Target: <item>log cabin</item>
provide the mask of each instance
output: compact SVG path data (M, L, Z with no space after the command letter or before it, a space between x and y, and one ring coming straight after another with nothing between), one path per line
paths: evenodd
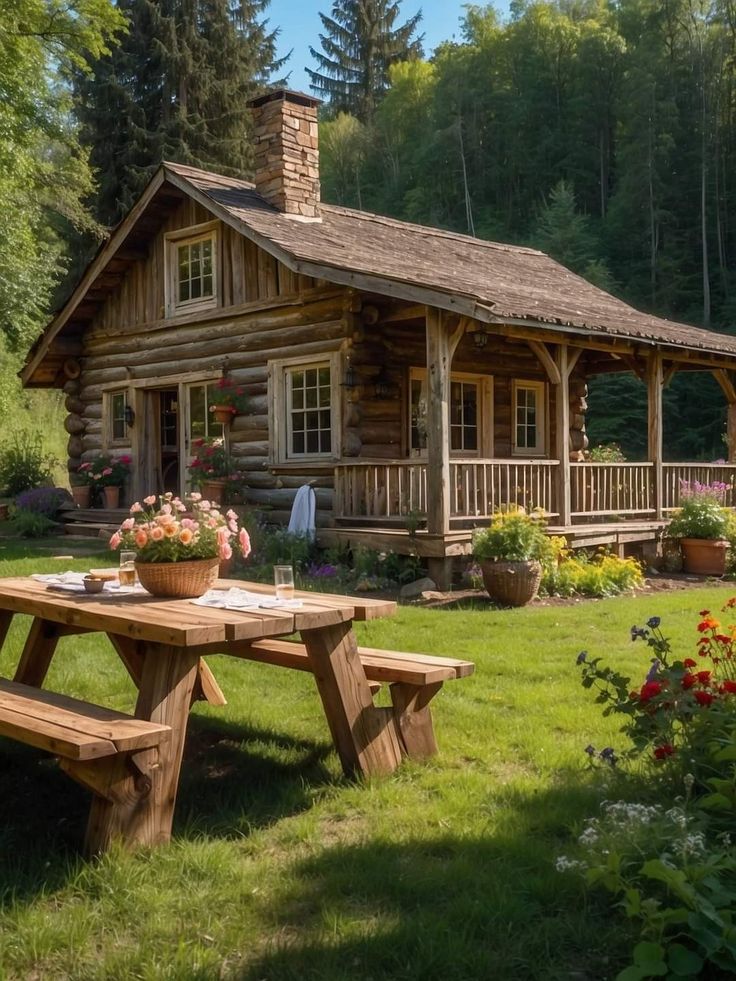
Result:
M268 509L271 521L285 523L298 487L309 482L316 488L318 534L326 542L344 541L427 556L433 576L446 581L450 557L468 551L473 526L486 522L496 507L512 503L546 510L552 531L582 545L654 541L678 503L680 480L734 480L736 465L663 462L661 395L676 371L712 372L728 401L728 460L736 460L736 338L645 314L604 292L535 249L502 244L322 203L319 192L317 99L281 89L254 99L255 183L164 162L123 221L111 232L68 299L30 351L20 377L27 387L61 387L66 394L69 471L103 451L133 456L128 500L161 490L185 491L194 438L223 435L242 472L249 506ZM586 458L587 382L593 375L634 371L648 391L648 458L645 462L593 463ZM209 412L214 387L224 375L245 387L249 408L223 430Z

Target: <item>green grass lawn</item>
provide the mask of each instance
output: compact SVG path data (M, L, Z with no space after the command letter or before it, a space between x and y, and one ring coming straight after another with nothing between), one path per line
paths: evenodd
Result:
M357 626L361 641L373 645L466 657L476 661L476 676L447 685L433 704L440 755L428 764L407 763L392 777L357 784L343 780L311 677L295 672L217 657L209 661L229 701L224 710L198 705L193 711L171 847L131 854L116 852L90 865L78 857L88 797L47 759L16 743L0 740L0 978L273 979L605 979L627 962L626 923L613 915L605 895L591 900L575 880L554 872L554 860L603 797L620 792L591 779L584 766L586 743L621 745L615 728L581 688L575 658L581 648L607 655L620 666L645 673L648 649L629 641L629 627L657 613L674 642L692 646L696 612L706 605L718 610L730 592L713 588L510 611L400 609L396 618ZM62 640L47 686L129 711L134 703L134 689L105 639L75 636ZM58 567L58 560L0 559L0 576ZM16 623L3 653L0 674L12 673L28 622ZM64 567L86 568L81 558Z

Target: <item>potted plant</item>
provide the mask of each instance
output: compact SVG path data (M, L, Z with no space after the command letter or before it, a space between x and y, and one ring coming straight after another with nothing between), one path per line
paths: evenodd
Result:
M106 507L113 509L119 506L120 489L124 484L130 469L132 459L128 454L115 457L108 454L101 454L93 460L82 463L78 469L78 474L86 479L91 487L99 487L103 489Z
M231 422L234 416L245 413L248 407L248 400L243 387L235 382L228 376L224 376L216 383L215 402L209 407L217 422L227 425Z
M684 571L692 574L713 575L724 575L726 568L726 553L729 546L729 531L734 519L732 510L724 506L726 494L732 486L721 482L703 484L697 481L681 481L680 491L682 506L674 515L667 530L667 537L679 540L682 551Z
M507 605L516 606L526 605L534 599L538 592L542 576L542 559L548 547L544 521L539 517L529 515L519 506L495 512L489 527L475 530L472 541L473 554L481 567L485 588L491 597Z
M228 489L241 482L242 477L222 438L199 438L191 442L195 455L188 468L191 485L202 493L203 498L220 503L226 498Z
M193 493L183 501L169 492L161 496L151 495L131 506L130 513L110 539L110 548L136 550L135 568L141 583L152 595L174 598L197 597L206 592L217 580L220 562L232 558L234 540L244 558L250 553L250 538L245 528L239 528L236 512L230 510L224 514L198 493Z

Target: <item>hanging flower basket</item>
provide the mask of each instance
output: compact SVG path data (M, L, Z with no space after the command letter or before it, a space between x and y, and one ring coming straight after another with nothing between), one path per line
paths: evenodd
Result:
M234 409L226 405L213 405L210 410L218 423L225 425L229 425L231 422L235 413Z
M141 585L153 596L171 598L197 598L212 588L218 577L220 560L217 556L207 559L159 563L136 562L135 567Z

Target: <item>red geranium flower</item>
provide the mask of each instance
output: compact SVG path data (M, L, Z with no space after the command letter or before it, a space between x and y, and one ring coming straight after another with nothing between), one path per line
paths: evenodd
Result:
M702 706L710 706L714 700L714 696L709 692L702 690L697 690L695 693L695 698L698 703Z
M736 694L736 681L728 680L725 680L720 687L720 691L724 693Z
M696 676L692 674L688 673L683 676L682 681L682 687L686 690L692 688L696 681Z
M675 750L673 746L669 744L665 744L654 749L654 757L658 760L662 760L674 754Z
M697 678L700 683L705 685L710 683L711 677L711 672L706 670L697 673Z
M696 662L694 659L690 658L686 658L683 662L684 667L688 668L692 668L696 666Z
M640 701L645 702L662 692L662 685L658 682L655 681L645 682L640 691Z

